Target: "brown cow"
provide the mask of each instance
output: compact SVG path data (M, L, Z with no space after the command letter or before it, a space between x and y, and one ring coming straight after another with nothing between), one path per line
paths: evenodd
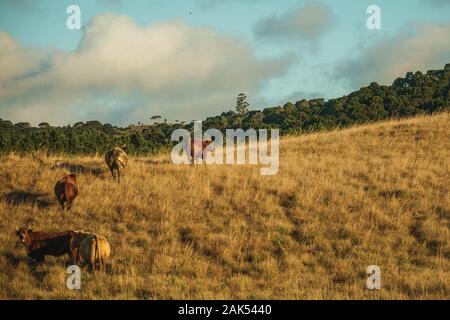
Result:
M72 173L72 174L66 176L57 182L55 186L54 191L60 205L64 210L64 205L67 201L67 207L70 211L70 209L74 200L78 194L78 188L76 180L76 175Z
M16 234L19 238L19 242L25 247L28 256L34 259L39 263L46 261L44 256L48 255L57 257L66 254L72 259L72 263L76 261L76 253L72 251L70 244L72 239L76 233L72 230L61 232L35 232L30 229L21 227L21 228L16 227Z
M204 155L206 156L206 152L214 150L214 145L212 140L199 140L191 139L191 151L190 149L191 157L191 163L194 164L196 159L203 159Z

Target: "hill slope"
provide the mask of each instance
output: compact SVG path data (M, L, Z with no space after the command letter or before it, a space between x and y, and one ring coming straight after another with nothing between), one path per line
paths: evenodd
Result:
M0 298L142 298L149 299L172 298L272 298L276 299L361 298L449 298L450 290L450 115L445 114L394 121L331 132L284 138L281 147L280 172L275 176L260 176L258 166L178 167L169 163L158 163L152 158L131 158L122 185L113 183L101 157L77 157L70 159L73 168L79 171L80 194L71 212L61 212L54 198L53 186L66 170L49 170L55 159L36 154L24 157L9 155L1 157L0 188ZM36 230L87 229L105 235L112 244L112 270L96 278L84 269L82 275L82 290L75 292L65 288L64 258L48 258L45 265L35 266L29 263L23 248L15 248L14 226L29 224ZM380 266L382 273L382 289L377 291L366 290L366 267L374 264Z

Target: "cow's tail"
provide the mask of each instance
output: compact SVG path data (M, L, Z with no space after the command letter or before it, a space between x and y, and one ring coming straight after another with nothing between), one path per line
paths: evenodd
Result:
M65 177L64 182L64 193L65 199L68 203L69 197L69 184L67 182L67 177ZM69 205L70 207L70 204Z
M101 271L103 266L102 259L99 248L99 238L97 234L95 234L95 243L96 241L95 248L94 263L94 265L96 260L100 261L99 262L100 269Z

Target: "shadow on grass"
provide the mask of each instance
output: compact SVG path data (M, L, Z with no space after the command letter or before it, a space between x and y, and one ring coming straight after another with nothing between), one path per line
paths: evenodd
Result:
M72 173L76 173L89 174L96 176L98 176L106 172L107 171L98 166L89 167L77 164L74 164L64 163L62 164L57 166L51 167L53 168L66 169Z
M154 165L158 165L171 164L173 163L169 160L143 160L144 163Z
M41 209L49 207L52 203L46 199L41 199L46 195L42 193L31 192L20 190L16 191L10 192L2 196L3 201L11 205L15 205L15 206L24 204L35 205Z
M70 259L64 258L64 263L58 258L57 260L51 259L47 256L45 261L40 263L33 259L27 256L19 255L15 254L15 252L5 252L4 255L6 259L8 265L15 269L21 264L27 265L28 269L33 277L39 282L43 282L45 278L49 273L51 269L48 268L57 265L66 268L73 264ZM21 250L18 247L17 250Z
M40 268L38 268L42 266L42 264L38 264L34 261L29 263L31 273L36 280L40 282L43 282L45 278L45 276L50 272L47 270L43 270Z
M27 265L31 273L35 279L41 282L42 282L46 275L47 275L48 271L44 270L40 270L39 266L42 266L42 264L39 264L35 261L34 260L24 256L15 255L14 253L8 252L4 254L8 264L14 268L16 268L22 263Z
M30 264L30 260L26 257L22 256L18 256L10 252L6 252L4 255L9 265L13 267L13 268L17 268L21 263Z

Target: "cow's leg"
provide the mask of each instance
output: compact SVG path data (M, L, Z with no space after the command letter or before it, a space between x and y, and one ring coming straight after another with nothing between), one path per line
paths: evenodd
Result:
M63 211L65 209L64 205L64 201L62 200L61 199L59 203Z
M115 175L114 168L113 169L111 166L110 171L112 175L113 181L115 179Z
M118 182L119 184L120 182L120 177L121 175L119 167L117 170Z
M195 160L194 155L195 155L193 151L193 149L191 149L191 152L189 156L188 154L189 164L193 165L195 164Z
M192 157L192 165L196 165L197 156L195 153Z
M78 249L75 248L71 250L70 255L72 263L72 264L77 265L78 265L79 261L78 263Z
M202 156L200 155L196 155L194 162L195 163L197 162L198 164L199 160L201 165L203 162L204 162Z
M105 262L106 261L102 258L100 258L100 263L101 269L102 271L106 271Z

